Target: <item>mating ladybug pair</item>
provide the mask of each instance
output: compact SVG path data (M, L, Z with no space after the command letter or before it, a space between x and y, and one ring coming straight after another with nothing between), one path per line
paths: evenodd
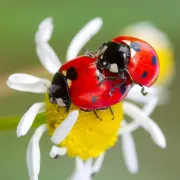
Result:
M85 56L81 56L62 65L58 72L54 75L51 86L49 89L49 97L51 102L60 106L65 106L68 112L72 102L76 106L85 111L92 111L104 109L109 108L113 105L124 99L130 89L132 83L136 83L143 87L141 91L143 95L148 94L144 90L144 86L150 87L156 80L158 76L159 70L159 63L157 55L155 51L149 44L142 40L136 38L125 36L120 36L110 41L106 42L101 45L97 52L93 53L89 53Z

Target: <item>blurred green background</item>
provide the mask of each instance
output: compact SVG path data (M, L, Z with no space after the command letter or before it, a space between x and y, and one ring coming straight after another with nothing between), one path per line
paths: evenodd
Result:
M67 47L73 37L83 25L93 18L99 16L103 18L104 24L102 30L85 46L89 49L95 50L103 41L108 40L117 35L124 26L144 20L151 20L155 25L166 33L170 38L174 46L176 61L176 77L169 89L171 92L171 98L169 104L157 108L152 116L162 129L167 139L167 148L163 150L157 147L152 141L149 135L143 130L137 130L134 134L139 160L139 171L136 176L129 174L122 159L121 147L120 143L116 144L115 148L109 150L102 168L95 178L95 180L153 180L180 180L180 144L179 140L180 134L179 97L180 87L178 70L180 65L178 61L180 56L179 47L180 49L180 13L179 9L180 5L180 0L159 0L143 1L145 0L127 1L112 0L107 2L102 0L97 1L93 0L89 1L67 1L63 0L55 1L46 1L0 0L0 92L0 116L8 116L18 114L23 114L32 103L43 100L43 96L13 91L8 89L5 84L5 81L10 74L17 72L24 72L42 77L47 77L48 73L41 67L35 52L34 36L39 23L45 18L50 16L54 18L55 29L50 43L62 61L64 60ZM28 179L25 160L25 154L28 141L33 132L33 129L27 136L17 139L15 131L3 132L0 133L0 140L1 144L0 151L0 179L7 180L23 180ZM73 160L67 157L63 157L58 160L53 160L48 156L51 145L49 138L46 134L41 141L42 158L41 167L40 180L46 180L50 179L59 180L64 180L72 173L74 164Z

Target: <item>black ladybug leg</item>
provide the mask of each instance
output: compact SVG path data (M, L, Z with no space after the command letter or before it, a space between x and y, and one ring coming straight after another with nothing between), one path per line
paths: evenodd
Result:
M149 93L147 92L145 92L145 90L144 86L140 85L142 87L141 92L143 95L144 96L145 96Z
M93 111L96 117L97 118L101 120L102 122L102 120L98 115L96 111Z
M109 93L110 96L112 96L115 89L121 87L126 81L126 79L124 79L124 81L122 83L118 84L111 88L110 92Z
M120 77L111 76L107 76L98 84L101 85L105 82L103 81L110 80L117 80L122 78Z
M109 107L111 113L113 117L112 120L114 120L114 113L111 107Z

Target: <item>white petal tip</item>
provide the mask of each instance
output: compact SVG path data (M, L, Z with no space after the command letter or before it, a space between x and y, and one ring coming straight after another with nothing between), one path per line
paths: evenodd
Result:
M96 21L96 23L102 24L103 23L103 19L101 17L97 17L92 20Z
M9 80L7 80L6 83L6 85L10 88L11 88Z
M79 111L78 110L74 110L73 112L72 110L72 115L76 117L78 117L79 113Z
M50 23L52 23L53 19L52 17L48 17L46 18L45 18L43 22Z
M26 131L23 131L22 126L21 128L18 124L16 131L17 138L18 137L25 136L28 131L24 132Z
M52 34L53 28L53 22L52 24L53 19L51 17L47 17L49 18L44 19L40 24L37 32L35 36L35 42L38 44L44 43L48 42Z
M38 180L38 175L32 174L34 175L30 176L30 180Z
M18 137L24 136L20 133L21 132L16 131L17 138Z
M138 169L136 169L128 171L133 175L134 175L138 173Z
M44 112L45 110L45 103L36 103L32 105L24 115L19 122L17 128L16 133L18 137L26 135L29 130L31 127L34 121L37 114L41 112Z
M164 140L162 141L157 145L161 148L164 149L166 148L166 141Z
M64 156L66 154L67 150L66 148L62 147L62 148L54 146L53 146L51 150L49 155L50 155L51 158L54 158L58 156Z
M51 141L55 144L60 144L68 135L72 129L74 125L75 124L79 114L80 113L76 110L75 110L71 112L68 116L57 128L51 138Z

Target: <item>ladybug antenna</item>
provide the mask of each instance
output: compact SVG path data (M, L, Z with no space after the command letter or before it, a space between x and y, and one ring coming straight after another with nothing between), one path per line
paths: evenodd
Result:
M141 93L144 95L142 96L146 96L148 93L147 91L146 93L144 86L139 84L142 88L141 89Z

